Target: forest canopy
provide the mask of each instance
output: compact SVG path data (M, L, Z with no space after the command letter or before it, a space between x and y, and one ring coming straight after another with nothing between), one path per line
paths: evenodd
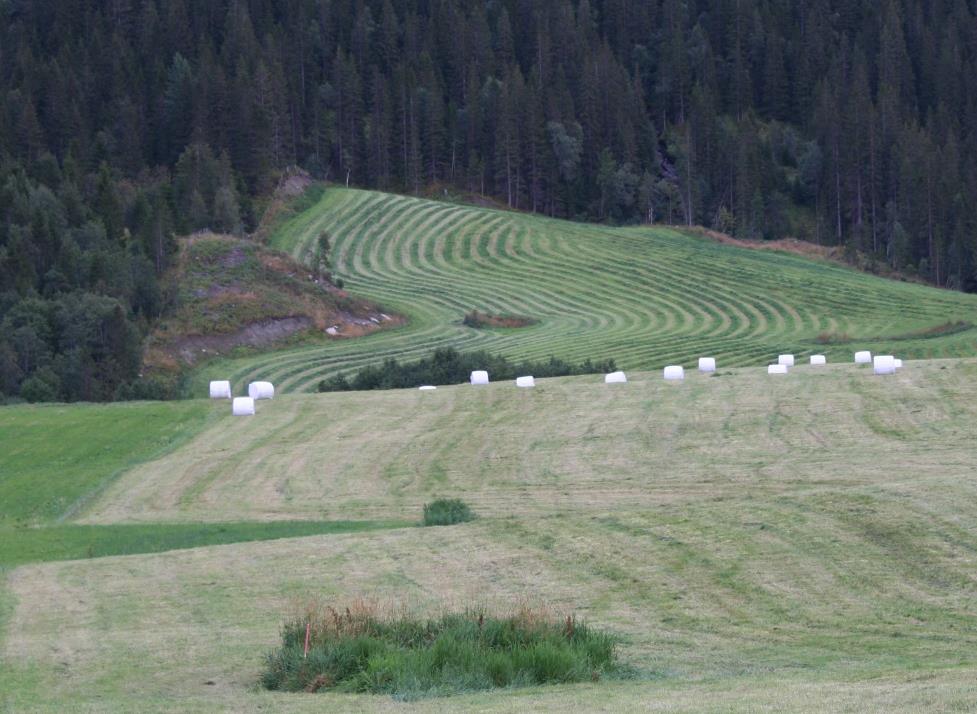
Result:
M141 336L167 303L157 280L172 259L176 235L205 228L239 234L254 228L257 208L285 166L300 165L317 178L394 191L420 192L437 187L492 196L513 208L584 220L699 224L747 239L799 238L842 247L869 268L881 264L949 288L977 291L977 9L973 0L551 0L288 0L58 0L0 0L0 393L41 398L102 399L133 391Z

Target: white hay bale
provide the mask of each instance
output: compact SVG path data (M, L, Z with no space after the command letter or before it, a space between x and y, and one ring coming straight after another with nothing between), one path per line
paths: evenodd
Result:
M229 381L223 380L225 381L211 381L209 385L209 394L211 399L230 399L232 396L231 386Z
M783 354L778 356L778 364L782 366L789 367L793 367L795 364L795 359L793 354Z
M898 358L894 358L894 365L896 370L898 370L902 368L903 367L903 363L902 359Z
M523 376L516 379L516 386L521 388L525 388L534 387L535 385L533 376Z
M435 386L429 385L419 386L419 391L432 391L437 389L437 387Z
M470 373L470 383L473 385L485 385L489 384L489 379L488 372L483 370L477 370Z
M788 372L788 366L784 364L773 364L768 366L768 375L786 375Z
M704 373L711 373L716 371L716 362L715 358L709 357L701 357L698 361L698 371Z
M873 359L871 351L858 351L854 353L854 362L857 364L873 364Z
M826 359L825 355L817 354L819 355L812 355L810 358L810 364L813 366L822 366L826 365Z
M679 381L684 380L684 368L681 366L675 365L665 366L664 373L664 379L670 381Z
M873 366L874 374L879 375L890 375L895 374L896 369L894 356L888 355L876 355L873 360Z
M249 383L248 390L249 397L256 400L263 399L274 399L274 387L271 382L260 381Z
M255 415L255 400L250 397L238 397L233 399L232 406L232 416L250 416Z
M625 373L622 371L616 371L611 373L606 374L604 380L606 384L617 383L626 383L627 379Z

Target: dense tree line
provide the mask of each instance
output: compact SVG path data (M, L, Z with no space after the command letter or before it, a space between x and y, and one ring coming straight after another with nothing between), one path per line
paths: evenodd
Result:
M514 362L506 358L483 351L469 352L459 352L452 348L439 348L430 355L414 361L402 363L393 358L387 358L381 364L364 367L350 377L340 373L318 383L318 392L378 390L412 388L422 385L450 385L468 382L473 371L486 369L492 381L510 381L526 375L542 378L608 373L617 370L614 359L593 361L589 359L577 364L553 357L546 360Z
M108 304L67 298L83 294L116 301L130 333L161 307L156 280L173 253L173 234L205 227L238 232L254 227L253 198L267 193L281 168L294 163L330 180L412 193L439 185L492 195L515 208L590 220L700 224L750 238L798 237L844 247L864 260L916 274L941 286L977 291L977 9L971 0L262 0L0 0L0 167L1 389L16 394L38 369L47 369L44 381L65 398L103 397L133 377L129 359L117 354L112 377L93 392L72 388L56 317L59 300L88 306L95 317ZM36 360L14 336L32 305L43 313L46 332L29 327L47 347Z

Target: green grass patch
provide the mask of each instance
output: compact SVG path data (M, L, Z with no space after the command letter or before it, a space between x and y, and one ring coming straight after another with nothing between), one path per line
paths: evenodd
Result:
M469 506L459 499L439 499L425 505L423 511L423 526L439 526L456 524L473 520L475 516Z
M180 524L68 525L33 528L0 528L0 568L35 562L68 560L148 553L233 543L330 534L352 533L409 526L413 524L396 521L273 521L267 522L194 523Z
M388 694L402 700L497 688L600 680L625 672L616 657L616 637L578 622L571 616L557 617L548 612L525 609L502 617L479 611L443 615L430 620L399 610L389 614L359 603L351 608L313 608L284 624L281 648L268 655L262 682L267 689L287 691L332 691Z
M183 443L200 429L214 412L208 401L187 402L22 406L0 408L0 527L51 521L73 511L122 472L136 464L159 456Z

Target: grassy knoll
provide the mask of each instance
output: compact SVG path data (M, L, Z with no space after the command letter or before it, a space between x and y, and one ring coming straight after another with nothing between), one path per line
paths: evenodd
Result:
M545 380L529 391L506 384L353 394L291 395L263 404L256 419L219 416L180 448L122 474L84 513L92 524L237 521L417 518L433 497L462 498L480 518L448 527L386 529L231 544L160 553L21 565L6 573L6 632L0 634L0 709L122 711L569 711L973 711L977 706L977 613L974 609L977 506L974 446L977 441L977 360L908 362L897 376L883 379L853 365L796 368L786 378L769 378L762 368L723 369L713 377L690 374L684 384L665 384L659 373L629 374L630 383L606 386L592 376ZM525 602L540 603L620 637L620 660L636 669L636 680L522 688L406 704L377 696L266 692L258 688L265 654L281 643L281 618L311 596L326 602L362 599L409 603L416 613L474 605L496 610Z
M320 379L388 358L413 359L441 346L488 350L518 359L540 359L552 355L572 361L613 358L626 369L650 369L673 363L690 364L701 354L716 355L725 366L766 364L780 352L827 352L830 358L850 360L854 348L893 351L912 358L977 355L977 329L941 330L946 323L975 323L977 296L885 280L834 265L784 253L737 248L659 228L611 228L365 191L329 188L314 205L280 225L270 237L271 245L306 261L321 230L333 236L335 272L354 295L369 298L409 318L408 326L353 340L339 340L211 364L198 375L198 393L209 376L230 375L238 386L253 378L270 378L285 391L313 391ZM496 315L517 315L536 322L518 329L479 329L463 325L464 316L474 310Z

